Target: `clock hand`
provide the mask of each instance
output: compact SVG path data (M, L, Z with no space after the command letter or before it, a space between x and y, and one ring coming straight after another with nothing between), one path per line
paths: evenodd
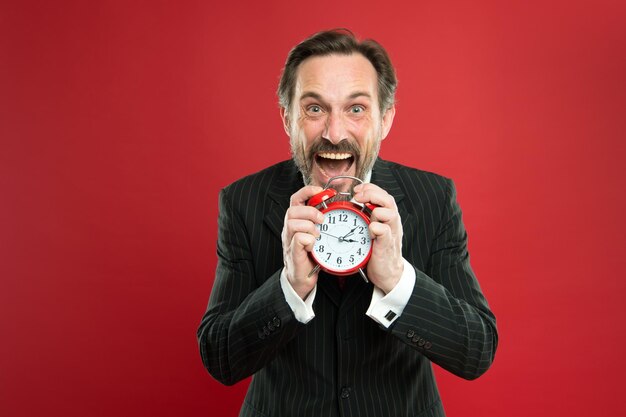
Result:
M344 239L349 236L353 234L354 232L359 226L358 226L354 228L345 235L343 236L343 240Z
M340 241L338 242L349 242L353 243L358 241L350 239L345 239L345 235L344 237L339 237L329 234L325 232L320 231L320 233L324 234L337 239Z
M322 231L320 231L320 233L330 236L339 240L340 241L342 241L342 238L332 235Z

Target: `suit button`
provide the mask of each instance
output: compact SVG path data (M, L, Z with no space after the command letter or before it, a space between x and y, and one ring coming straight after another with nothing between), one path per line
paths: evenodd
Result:
M406 335L407 337L407 338L411 339L415 334L414 330L408 330Z
M426 342L424 346L425 349L430 349L432 347L432 343L430 342Z
M349 398L350 394L350 389L345 387L343 389L342 387L341 393L340 395L342 399L346 399Z
M276 328L271 321L269 323L268 321L267 327L270 331L274 331Z
M269 329L265 326L263 328L263 332L266 336L270 334L270 333Z
M426 341L422 338L420 338L420 340L418 342L418 346L421 347L425 345Z
M272 321L273 325L278 328L278 326L279 328L281 324L281 320L278 317L274 317Z
M265 340L266 336L263 332L259 331L258 336L262 341L264 338Z
M416 335L414 335L411 340L413 343L417 343L420 339L420 337Z

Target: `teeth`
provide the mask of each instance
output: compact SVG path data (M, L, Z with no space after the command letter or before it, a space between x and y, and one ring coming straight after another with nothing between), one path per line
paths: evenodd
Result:
M352 154L348 153L329 153L325 152L323 153L319 153L318 156L328 159L337 159L341 160L350 158Z

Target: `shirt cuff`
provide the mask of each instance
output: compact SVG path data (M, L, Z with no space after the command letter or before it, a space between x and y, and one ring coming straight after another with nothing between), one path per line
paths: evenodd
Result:
M312 307L316 294L317 286L315 286L304 301L297 294L289 282L283 269L280 275L280 284L286 300L294 314L296 319L300 322L306 324L315 317L315 314Z
M404 259L404 270L398 283L386 296L383 291L377 287L374 287L371 302L366 314L368 316L378 323L387 328L401 315L412 294L416 279L415 271L412 265Z

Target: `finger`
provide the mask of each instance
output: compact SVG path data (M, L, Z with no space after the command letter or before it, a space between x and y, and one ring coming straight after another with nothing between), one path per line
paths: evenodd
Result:
M302 188L292 195L290 199L290 206L302 206L306 205L306 201L316 194L320 193L323 189L322 187L310 185Z
M369 226L370 235L372 239L384 240L392 237L391 229L389 225L378 222L372 222Z
M400 218L399 214L397 210L383 207L377 207L372 211L371 220L373 222L377 222L386 223L392 225L396 225Z
M286 213L286 221L294 219L307 220L314 223L323 223L324 217L323 215L317 208L308 206L295 206L289 208Z
M296 255L302 256L302 254L308 256L307 253L312 251L316 239L313 235L306 233L298 232L293 235L292 243L294 244L292 246L294 250Z
M292 239L296 233L303 233L308 234L313 236L313 238L317 238L320 234L318 229L311 221L295 219L296 220L289 220L286 224L286 236L288 240Z
M370 183L360 183L362 184L357 184L353 189L354 193L357 193L363 191L363 189L372 188L380 188L380 187L374 184Z
M376 185L368 183L357 186L355 189L354 199L358 202L363 203L371 203L383 207L392 208L396 208L395 200L391 195Z

